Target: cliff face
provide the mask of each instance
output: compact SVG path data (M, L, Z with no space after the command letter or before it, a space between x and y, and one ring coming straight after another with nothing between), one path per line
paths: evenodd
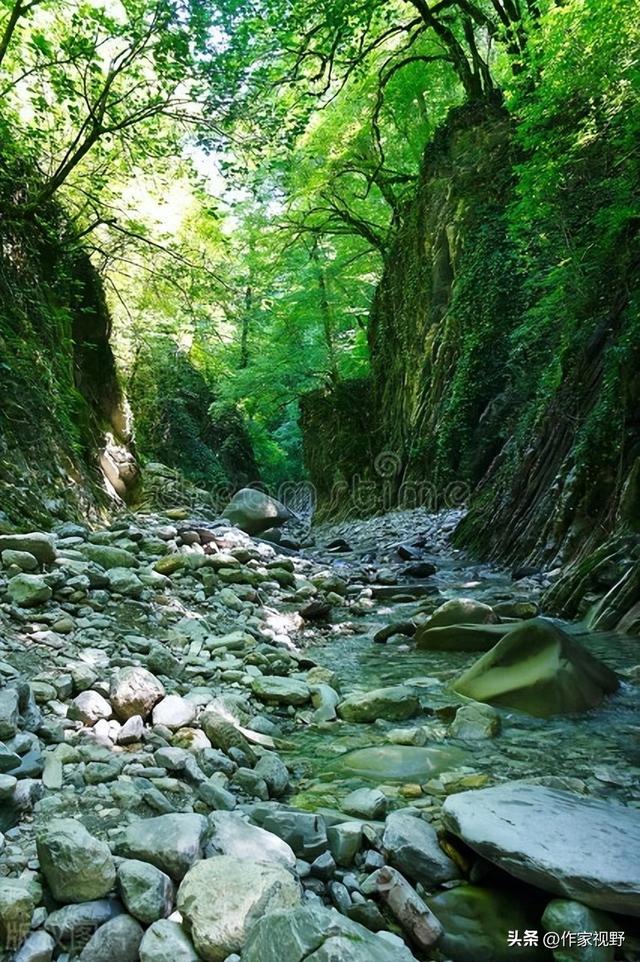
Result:
M4 524L49 526L54 520L84 515L96 516L108 506L113 489L105 476L105 468L119 484L119 472L106 448L107 432L120 443L127 440L121 395L109 342L110 322L100 281L83 251L61 247L59 235L63 227L54 211L44 228L41 224L5 221L0 237L0 390L3 398L0 410L0 505Z
M141 483L135 439L137 429L122 391L110 342L111 322L101 281L83 248L62 243L68 226L59 209L43 211L38 221L6 217L0 228L0 516L0 528L48 528L59 521L73 519L96 520L124 502L136 504L141 498L158 500L167 482L150 473L146 489ZM237 410L215 409L215 398L202 378L186 359L175 352L148 366L135 397L143 459L162 460L179 470L173 481L175 498L201 497L183 479L203 484L206 496L258 480L258 471L244 422Z
M372 483L382 483L375 465L383 460L393 465L391 483L396 503L445 505L466 489L470 511L455 535L459 544L478 555L509 563L565 570L547 601L552 609L571 616L587 613L601 626L629 628L639 620L631 613L640 595L640 364L640 316L637 284L639 257L638 224L632 219L618 230L602 231L602 205L616 198L608 178L613 167L602 141L585 152L557 216L567 244L542 256L536 248L538 236L547 237L553 226L541 217L531 232L531 241L514 238L512 219L520 162L509 117L498 107L457 110L427 150L415 200L395 240L373 303L370 320L371 383L354 394L354 430L365 406L376 429L369 472ZM343 412L339 428L323 400L324 433L334 441L307 461L313 479L322 494L329 462L349 476ZM351 464L351 475L363 473L361 464ZM307 409L302 428L313 422Z

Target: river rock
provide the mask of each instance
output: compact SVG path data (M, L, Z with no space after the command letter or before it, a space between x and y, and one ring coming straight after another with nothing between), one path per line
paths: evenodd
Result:
M287 792L289 785L289 773L287 767L281 759L276 753L265 751L257 763L254 768L254 773L265 781L269 790L269 796L272 798L279 798Z
M274 527L279 527L296 516L284 505L263 492L250 488L244 488L237 492L223 511L223 517L227 518L235 525L248 534L255 535Z
M449 734L453 737L468 740L486 739L496 737L501 729L501 719L499 713L488 705L480 703L470 703L459 708L449 730Z
M455 863L444 853L439 844L437 834L432 825L421 818L403 811L390 813L386 820L382 843L384 852L390 864L412 881L422 883L426 888L459 877L459 871Z
M232 952L242 952L248 930L252 924L264 915L275 910L294 906L300 902L300 886L287 870L277 865L251 862L225 856L216 856L200 862L191 868L183 880L178 893L178 906L198 954L207 962L223 962Z
M242 955L243 962L307 962L337 962L344 959L350 962L415 962L415 957L402 943L388 941L335 911L318 904L307 904L288 911L284 910L274 911L258 920L251 928Z
M311 693L308 685L301 681L291 678L280 676L260 676L254 678L251 683L251 688L254 695L263 702L297 706L305 705L311 699Z
M108 845L90 834L80 821L72 819L52 819L37 834L37 852L41 870L55 899L64 903L75 903L98 899L105 895L114 887L116 876L114 861Z
M7 590L10 601L19 607L28 608L35 607L45 603L51 599L53 591L42 576L22 573L14 576L7 582Z
M450 626L432 627L426 625L419 628L415 634L416 647L421 650L444 651L488 651L492 648L516 626L509 624L489 624L471 625L464 624Z
M229 812L214 812L209 817L209 826L208 841L205 852L206 857L214 855L225 855L241 860L275 863L290 869L295 867L296 857L290 846L282 839L273 833L250 823L240 815Z
M366 879L362 884L362 893L367 894L377 894L382 900L406 933L412 943L423 949L428 949L437 941L442 932L442 926L437 918L400 872L388 866L384 866Z
M165 697L154 706L152 714L153 725L162 725L172 730L176 730L180 728L189 726L195 719L196 711L194 704L178 695L173 694Z
M81 721L85 725L90 727L102 719L110 719L113 713L111 704L98 692L91 690L87 690L82 692L73 699L69 706L68 715L69 719Z
M2 878L0 882L0 948L17 949L30 928L32 915L34 908L34 901L26 886L10 879Z
M39 566L38 560L31 552L6 549L1 552L2 565L7 568L14 566L19 568L24 572L32 572L37 570Z
M426 623L429 628L434 628L453 625L490 624L497 622L497 617L490 606L476 600L468 598L456 598L446 602L436 609Z
M112 677L110 688L110 700L116 717L121 721L125 721L133 716L138 715L144 718L149 714L157 702L165 696L165 689L161 682L150 672L145 668L134 666L129 666L116 671Z
M546 891L579 901L591 907L628 915L640 916L640 811L621 805L522 782L512 782L499 786L450 796L443 805L444 826L484 857L512 875Z
M0 739L10 739L16 734L19 720L19 698L17 690L13 688L0 689Z
M97 928L124 911L119 900L108 898L76 904L67 905L50 913L45 921L45 929L53 936L57 943L63 946L77 946L85 943Z
M421 711L418 699L412 690L404 686L391 686L366 692L353 694L344 699L338 706L338 715L345 721L357 723L373 722L379 719L391 721L399 721L408 719Z
M172 911L174 894L172 880L164 873L151 864L138 860L125 860L118 866L117 873L118 888L123 902L128 911L134 918L147 925L169 915Z
M521 937L526 930L539 931L541 906L530 898L497 889L491 889L473 885L461 885L427 899L427 903L441 923L444 931L436 946L453 962L542 962L549 959L549 953L541 946L509 946L509 932L517 930Z
M619 929L612 917L602 912L590 908L578 902L558 899L550 902L545 909L542 918L542 926L546 931L561 933L567 932L575 934L618 931ZM613 962L615 955L614 946L579 945L580 944L561 946L553 952L554 962Z
M461 750L453 747L424 747L393 745L378 745L378 746L352 751L341 756L330 766L333 770L380 783L388 782L409 782L422 784L431 778L461 763L465 756Z
M555 621L544 618L537 618L523 622L505 636L493 649L482 656L452 684L453 689L460 694L478 701L502 705L523 711L538 717L546 717L557 714L586 711L599 705L604 697L618 689L618 679L614 672L592 655Z
M137 859L150 863L175 880L181 880L189 869L202 855L203 842L207 828L206 818L202 815L187 813L172 813L137 821L128 826L116 846L117 853L128 858Z
M88 559L106 570L118 568L133 568L138 567L138 560L132 553L125 549L107 545L100 545L89 543L82 546L82 552Z
M34 533L22 534L0 535L0 552L7 550L26 552L36 557L40 564L51 564L56 560L55 538L45 533L35 532Z
M387 799L384 793L378 789L366 788L360 788L352 792L342 801L341 806L342 810L350 815L366 819L374 820L384 816L386 812L388 805Z
M263 812L258 805L251 813L254 820L260 822L263 828L287 842L298 858L311 861L328 849L326 825L323 816L282 806L268 805Z
M12 962L49 962L52 958L55 947L55 941L46 931L40 930L31 933L22 944L19 950L12 958Z
M152 924L144 934L139 950L140 962L199 962L200 958L180 923L163 919Z
M135 919L122 913L98 928L82 951L79 957L79 962L137 962L139 955L139 949L143 934L143 929Z

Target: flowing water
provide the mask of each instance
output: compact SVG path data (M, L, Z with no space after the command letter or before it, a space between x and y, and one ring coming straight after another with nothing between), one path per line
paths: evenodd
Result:
M388 732L393 729L425 727L426 746L436 746L444 756L445 781L460 781L460 787L476 787L502 780L518 778L573 779L566 787L640 806L640 705L637 684L624 679L625 673L640 662L640 638L627 636L588 633L579 640L610 667L622 674L621 688L598 708L582 715L538 719L510 709L501 710L502 730L498 738L469 742L457 741L446 736L456 699L446 683L479 657L478 653L417 651L410 640L399 635L385 645L373 643L374 631L389 622L407 620L416 610L416 601L408 604L378 604L365 619L362 632L355 634L336 628L323 642L308 649L309 656L336 673L343 694L405 683L417 687L424 713L404 723L378 722L371 724L326 723L310 726L293 736L289 760L296 762L304 773L294 804L310 808L335 807L338 801L357 786L383 784L387 793L401 792L401 781L380 777L372 782L341 770L340 757L355 749L389 744ZM488 602L516 596L520 599L540 594L536 584L514 585L508 573L486 566L475 565L445 543L426 557L436 562L439 571L433 578L445 599L464 596ZM421 798L412 797L412 803L428 807L443 790L438 781L430 782ZM345 575L362 570L359 563L340 558L332 566ZM370 539L360 554L371 556Z

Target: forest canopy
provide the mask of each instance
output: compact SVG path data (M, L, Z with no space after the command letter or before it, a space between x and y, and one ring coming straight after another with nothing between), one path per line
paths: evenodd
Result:
M538 376L537 362L557 348L553 338L559 288L580 317L575 277L566 264L569 244L586 274L598 271L637 212L632 201L637 164L638 17L631 0L431 0L332 0L328 3L276 0L2 0L0 28L0 123L3 143L0 176L3 216L9 223L37 221L56 234L56 243L87 250L104 280L115 325L116 348L125 376L131 379L160 352L186 354L210 386L216 404L231 405L245 415L264 476L270 480L301 474L298 404L300 393L368 374L367 324L372 297L418 189L425 149L456 107L494 105L509 117L514 130L516 184L509 227L522 269L537 265L514 349L533 380ZM590 251L588 234L595 221L607 240L597 257ZM589 185L578 211L569 188L588 174ZM51 216L51 205L65 212L61 220Z

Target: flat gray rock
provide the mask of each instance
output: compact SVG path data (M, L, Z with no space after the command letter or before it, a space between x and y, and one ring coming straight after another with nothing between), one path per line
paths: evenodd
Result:
M591 907L640 917L640 811L620 805L523 782L512 782L500 786L453 795L446 800L443 810L445 826L485 858L516 877L547 891L579 901Z

